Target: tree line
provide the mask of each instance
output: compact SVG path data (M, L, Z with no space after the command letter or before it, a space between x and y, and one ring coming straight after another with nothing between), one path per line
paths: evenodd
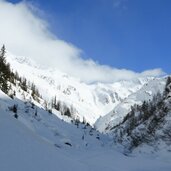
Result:
M12 91L11 84L14 84L16 87L17 83L22 90L27 92L28 88L29 89L31 90L31 94L34 100L38 101L41 96L39 92L34 83L29 83L25 77L20 77L18 73L19 72L13 72L13 71L10 66L10 65L6 60L6 50L5 45L3 45L0 51L0 88L4 93L8 95L12 98L15 96L15 92L11 93Z
M148 143L153 141L155 137L158 137L157 132L157 130L161 128L164 124L168 123L165 120L171 110L171 78L170 75L167 79L163 94L159 92L153 96L152 100L148 101L143 101L142 105L135 105L131 107L131 111L124 117L122 122L111 129L114 133L114 141L123 144L125 143L130 150L138 146L143 143ZM167 124L163 130L163 134L161 137L171 141L171 134L168 134L169 124Z

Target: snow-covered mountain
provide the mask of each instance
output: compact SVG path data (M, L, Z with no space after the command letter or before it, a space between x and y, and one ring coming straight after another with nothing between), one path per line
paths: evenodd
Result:
M34 62L26 58L20 57L16 57L8 53L6 57L14 73L16 70L19 74L20 78L16 77L15 83L8 81L10 85L9 93L10 97L0 90L0 133L1 137L0 146L0 170L7 171L15 170L19 171L24 170L31 170L36 171L49 170L53 171L58 170L64 171L69 170L89 170L93 171L102 170L112 171L114 170L121 171L126 170L131 171L162 170L169 171L171 167L170 161L171 153L167 150L162 150L155 154L145 154L137 153L122 155L123 147L119 146L117 139L121 138L117 135L121 125L124 130L128 129L122 125L123 119L127 118L134 104L141 105L144 100L148 101L153 99L153 95L157 94L158 92L162 93L165 88L166 78L142 78L130 81L122 81L111 84L101 84L103 83L87 84L82 82L55 69L51 70L39 66ZM71 110L72 115L69 117L63 114L62 111L52 108L51 101L55 98L61 105L66 106ZM40 95L35 98L31 84L38 88ZM26 82L21 80L21 76L27 79L27 89L22 85ZM167 120L171 116L167 114ZM165 125L169 126L169 121ZM148 151L149 147L144 149ZM169 98L170 94L166 97Z
M136 151L147 151L151 152L162 150L166 153L171 151L171 135L170 131L171 127L171 91L171 77L168 77L167 80L164 90L164 92L159 93L153 97L150 101L144 101L142 105L134 105L129 113L125 117L122 122L114 126L111 130L113 134L115 143L116 142L118 142L124 146L124 148L131 151L136 149Z
M102 132L110 132L111 129L119 123L122 122L123 118L131 111L131 106L133 106L136 104L140 105L141 103L142 105L143 101L147 101L152 100L153 96L159 92L161 93L165 90L164 89L166 82L167 77L163 78L155 78L149 79L146 83L141 86L141 88L136 91L135 91L129 95L117 105L115 106L113 110L104 116L98 119L95 124L96 128Z
M10 64L13 71L17 71L20 76L24 76L26 78L31 82L34 82L43 98L47 100L49 108L51 108L56 115L60 118L70 122L70 119L64 115L61 115L61 112L58 112L52 108L51 104L53 98L62 105L67 106L70 110L72 114L71 118L75 120L79 120L88 123L93 126L99 131L105 133L110 133L110 130L118 124L122 122L123 118L131 111L131 107L136 104L141 105L143 101L147 101L152 100L153 96L159 92L162 93L164 89L166 82L167 77L159 78L151 78L153 77L141 78L127 81L123 81L115 82L111 84L96 83L92 84L87 84L60 71L56 69L48 69L44 67L40 66L33 61L27 58L23 57L17 57L13 55L8 52L6 56L7 56L7 60Z
M32 82L37 86L44 99L51 103L52 98L56 96L56 100L70 108L74 113L72 117L81 121L85 120L101 132L110 132L110 129L122 121L122 120L128 113L131 109L131 106L135 104L141 104L145 100L149 100L158 92L162 92L167 78L141 78L133 80L115 82L111 84L96 83L92 84L87 84L79 81L79 80L59 71L60 70L54 69L48 69L40 66L33 61L24 57L16 57L8 53L7 57L7 61L10 63L13 70L18 72L20 75L25 77ZM61 116L59 113L56 113L57 116L67 121L65 117Z
M81 122L84 118L89 124L93 125L98 118L105 116L113 110L117 106L124 101L127 97L141 89L145 84L149 82L153 78L143 78L135 80L129 81L124 81L116 82L112 84L101 84L103 83L87 84L79 81L79 80L59 71L56 69L47 69L42 67L38 65L34 62L24 57L16 57L8 52L7 56L7 60L10 64L13 71L17 71L20 76L23 76L35 84L38 88L44 99L51 103L52 98L56 96L57 101L63 103L74 110L74 118L78 118ZM104 126L100 126L98 130L103 131ZM63 118L59 114L58 117Z

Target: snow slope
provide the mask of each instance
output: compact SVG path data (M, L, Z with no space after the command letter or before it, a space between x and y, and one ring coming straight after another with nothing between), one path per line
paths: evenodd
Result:
M1 104L0 113L0 134L1 138L0 145L0 170L7 171L19 171L26 170L24 171L37 170L45 171L50 170L56 170L60 167L60 170L65 170L76 169L76 167L80 167L87 170L85 165L83 168L83 165L77 161L75 161L71 158L70 158L65 155L59 150L55 149L56 148L39 136L33 131L29 130L25 125L21 123L13 117L12 117L10 113L2 109L7 105L9 105L13 102L0 91L0 100ZM66 167L65 162L67 162L70 167ZM5 99L6 103L3 102Z
M19 121L12 118L7 114L9 113L3 112L1 110L0 123L0 132L1 138L0 147L1 151L0 156L0 170L7 171L21 171L23 170L28 171L33 170L31 171L38 170L42 171L53 170L58 170L59 167L60 169L61 170L76 170L76 168L82 168L82 170L88 170L85 165L82 164L70 158L59 150L56 149L44 140L42 139L33 132L29 130L22 124ZM69 167L66 167L65 163L67 163Z
M16 98L13 100L0 91L0 138L1 136L0 145L0 170L5 171L48 171L54 171L58 170L63 171L68 171L72 170L79 171L81 170L86 171L97 171L101 170L112 171L162 171L160 170L170 171L171 167L171 163L169 159L159 157L152 154L148 156L143 155L139 156L125 156L107 143L111 141L106 136L100 135L102 141L95 138L96 136L87 135L87 141L90 145L86 146L86 145L79 146L83 141L80 137L84 131L89 131L88 128L85 130L80 127L78 128L74 125L63 122L54 115L50 115L38 107L38 117L34 116L31 106L26 113L24 112L25 106L24 102ZM13 104L18 104L18 112L19 118L17 119L13 118L13 113L8 110L8 107ZM66 145L65 141L69 142L68 139L73 146L71 147ZM52 137L51 131L56 127L55 133ZM104 143L102 145L99 141Z
M164 78L154 78L150 80L142 86L139 90L135 92L130 94L128 97L123 100L110 112L103 117L99 118L96 122L95 124L96 128L102 132L110 132L111 129L122 121L125 116L131 111L131 106L133 106L136 104L142 104L143 101L147 101L152 100L153 96L158 93L158 92L163 93L164 88L166 83L166 77Z

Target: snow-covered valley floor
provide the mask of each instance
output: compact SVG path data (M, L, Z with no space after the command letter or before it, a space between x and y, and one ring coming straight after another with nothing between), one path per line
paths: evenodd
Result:
M36 124L36 120L31 120L26 124L22 115L17 119L14 118L12 113L4 110L5 108L5 104L12 104L12 101L10 100L1 93L0 121L0 171L54 171L58 170L63 171L79 170L86 171L138 171L171 171L171 156L160 156L160 154L139 154L127 156L121 153L121 149L107 142L109 140L106 136L100 135L102 140L97 140L94 135L92 136L87 135L86 141L89 145L87 147L81 137L83 130L82 128L78 128L74 125L63 122L55 116L46 116L50 118L55 117L52 122L57 123L56 129L60 132L56 133L56 139L53 139L48 128L47 130L47 123L44 123L46 127L42 127L40 119ZM73 146L71 147L64 144L65 141L69 141ZM41 108L39 110L40 118L44 120L41 114L45 115L45 113L40 113ZM28 123L33 124L31 130ZM59 146L53 145L55 140ZM53 124L49 119L48 123ZM55 128L51 126L51 131ZM38 129L41 128L42 132ZM36 126L39 122L39 126Z

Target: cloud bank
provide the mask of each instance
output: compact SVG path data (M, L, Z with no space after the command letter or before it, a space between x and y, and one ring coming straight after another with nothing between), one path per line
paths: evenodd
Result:
M29 57L37 62L42 65L49 67L54 67L70 75L78 78L82 81L89 82L112 82L120 80L126 80L133 79L138 77L153 76L159 76L164 74L162 70L158 69L148 70L141 73L137 73L130 70L113 68L105 65L101 65L91 59L87 60L81 59L81 54L82 50L79 49L73 45L65 41L61 40L56 36L51 33L48 28L48 23L43 19L38 17L38 15L36 14L34 6L29 4L24 1L16 4L13 4L3 0L0 0L0 45L5 44L8 50L12 53L16 55Z

